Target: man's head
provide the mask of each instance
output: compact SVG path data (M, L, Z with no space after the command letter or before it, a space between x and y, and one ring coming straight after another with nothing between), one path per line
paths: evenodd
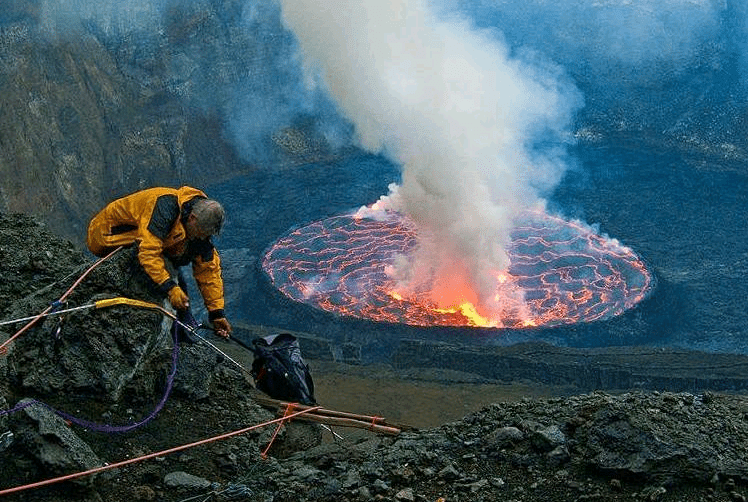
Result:
M220 231L224 221L225 213L223 208L217 201L209 199L200 199L195 202L187 219L186 230L190 238L204 239L213 235L217 235Z

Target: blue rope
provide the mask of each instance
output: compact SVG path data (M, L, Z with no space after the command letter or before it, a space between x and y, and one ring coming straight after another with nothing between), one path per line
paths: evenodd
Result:
M63 302L58 299L58 300L53 301L50 305L51 311L50 309L49 313L53 313L60 309L64 304L64 302Z

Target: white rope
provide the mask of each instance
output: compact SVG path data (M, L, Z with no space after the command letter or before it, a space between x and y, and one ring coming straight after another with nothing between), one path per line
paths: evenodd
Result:
M38 318L46 317L51 316L82 310L95 307L95 304L89 304L81 306L60 310L54 311L39 315L32 316L10 320L0 322L0 326L1 326L32 320Z

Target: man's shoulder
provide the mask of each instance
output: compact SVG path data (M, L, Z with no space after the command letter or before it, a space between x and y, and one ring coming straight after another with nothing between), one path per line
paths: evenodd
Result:
M205 193L199 189L188 186L183 186L178 189L174 192L178 195L180 201L186 201L196 197L201 197L205 198L207 197Z
M148 226L148 230L153 234L162 240L166 238L174 225L180 217L180 207L178 197L176 194L166 192L158 196L155 203Z

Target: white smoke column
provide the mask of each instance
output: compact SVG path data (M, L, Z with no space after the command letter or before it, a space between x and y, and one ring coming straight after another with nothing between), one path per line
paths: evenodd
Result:
M372 151L385 153L403 166L402 184L388 199L417 223L421 237L419 252L398 264L394 273L412 293L432 280L433 300L444 307L470 301L494 312L495 279L491 276L509 266L505 250L516 213L537 203L536 188L548 188L559 180L563 167L557 160L555 147L540 153L532 148L538 134L556 138L565 127L579 99L576 93L563 91L552 74L508 56L508 49L498 42L496 33L474 31L465 21L436 19L423 2L404 0L346 0L342 1L282 0L284 21L298 37L311 75L318 72L346 116L354 123L363 146Z

